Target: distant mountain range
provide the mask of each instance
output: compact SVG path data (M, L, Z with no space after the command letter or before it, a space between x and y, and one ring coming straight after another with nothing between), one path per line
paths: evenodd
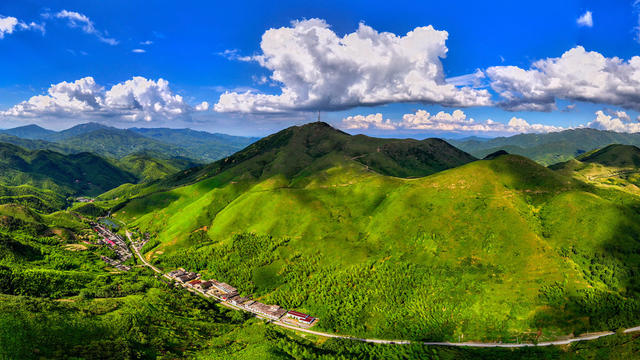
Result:
M196 162L205 163L214 161L237 151L257 140L257 138L232 136L223 134L215 134L187 129L171 129L165 128L145 129L141 128L119 129L96 123L86 123L61 131L52 131L36 125L29 125L0 131L0 141L11 143L29 149L47 149L65 153L74 153L87 151L115 159L119 159L131 154L142 152L152 152L167 158L178 157L191 159Z
M482 158L499 150L505 150L510 153L525 156L545 165L566 161L587 152L612 144L623 144L640 146L640 133L622 133L586 128L541 134L522 134L509 137L500 137L491 139L471 138L455 140L446 140L453 145L477 157Z
M183 129L177 130L165 128L153 129L119 129L96 123L86 123L61 131L48 130L36 125L29 125L0 131L0 203L19 203L41 211L49 212L63 208L67 203L66 197L84 195L94 196L126 183L136 183L158 179L229 155L245 147L257 139Z

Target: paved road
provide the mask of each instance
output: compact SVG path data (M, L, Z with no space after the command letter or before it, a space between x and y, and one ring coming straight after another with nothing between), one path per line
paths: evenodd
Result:
M594 334L585 335L580 337L568 339L535 343L522 343L518 344L510 343L493 343L471 342L458 343L450 342L426 342L403 340L390 340L361 338L315 331L295 326L278 321L274 321L254 314L258 317L267 320L272 324L293 330L324 337L346 339L350 340L370 343L402 345L413 344L419 344L435 346L464 347L469 347L488 348L492 347L511 348L520 348L538 346L564 345L576 342L593 340L604 337L614 335L614 332L605 332ZM135 246L132 246L136 254L144 264L156 272L169 279L163 272L146 261ZM627 333L640 331L640 326L630 328L622 332ZM232 304L222 303L240 311L246 310L230 305ZM132 240L129 231L125 232L130 241ZM200 294L196 290L194 293Z
M169 277L160 270L148 262L144 258L140 253L138 249L133 245L133 241L131 237L131 233L127 230L126 231L126 235L131 243L131 248L133 248L134 252L143 263L145 265L150 268L155 272L161 275L166 278L170 279L170 277Z

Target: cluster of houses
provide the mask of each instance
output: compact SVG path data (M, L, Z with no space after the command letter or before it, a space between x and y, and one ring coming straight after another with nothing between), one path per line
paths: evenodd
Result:
M200 274L189 272L182 268L168 273L167 276L183 286L199 292L208 297L213 297L239 308L268 318L272 320L279 320L285 316L306 325L311 325L316 319L306 314L295 311L289 311L277 305L267 305L247 297L241 297L238 293L237 289L228 284L211 279L206 281L201 280Z
M95 232L99 235L98 242L107 245L116 253L117 259L112 259L105 256L101 256L102 260L106 262L106 263L115 267L122 271L128 271L131 269L127 266L122 264L123 263L133 256L126 243L121 236L110 231L109 229L94 222L89 222Z

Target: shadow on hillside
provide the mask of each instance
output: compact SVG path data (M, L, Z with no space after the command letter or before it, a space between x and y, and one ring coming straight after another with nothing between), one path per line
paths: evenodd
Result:
M614 200L621 215L612 226L611 236L592 249L581 247L579 241L569 248L559 249L560 255L577 265L588 286L571 294L561 283L549 284L541 288L540 299L548 306L534 316L532 326L539 328L554 326L577 334L585 332L601 331L632 327L640 325L640 256L640 200L624 196Z

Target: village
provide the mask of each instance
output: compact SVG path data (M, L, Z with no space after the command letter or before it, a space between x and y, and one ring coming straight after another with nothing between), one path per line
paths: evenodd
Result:
M238 290L229 284L212 279L206 280L202 279L200 274L180 268L163 275L164 277L175 281L176 286L181 286L192 292L196 292L206 297L211 297L233 308L252 313L260 317L303 328L309 328L317 324L317 318L301 312L285 309L277 305L268 305L250 298L240 296ZM116 253L116 260L105 256L101 256L102 261L122 271L129 271L130 267L122 264L133 256L131 250L123 238L106 227L96 222L91 221L90 224L94 231L99 235L98 242L106 245ZM133 241L129 233L127 233L133 249L144 262L139 252L144 245L149 239L148 234L138 241ZM156 271L160 271L152 267Z
M130 267L123 264L126 261L132 257L133 255L125 241L120 235L114 233L105 227L95 222L89 222L94 231L99 235L98 242L106 245L114 251L118 259L112 259L106 256L101 256L101 259L106 263L122 271L129 271Z
M317 321L317 319L307 314L291 310L289 311L277 305L269 305L259 302L247 297L241 297L236 288L228 284L214 280L216 279L202 280L200 274L189 272L181 268L170 272L164 276L176 281L176 284L200 293L206 297L213 297L236 308L247 311L274 321L279 321L306 328L313 326Z

